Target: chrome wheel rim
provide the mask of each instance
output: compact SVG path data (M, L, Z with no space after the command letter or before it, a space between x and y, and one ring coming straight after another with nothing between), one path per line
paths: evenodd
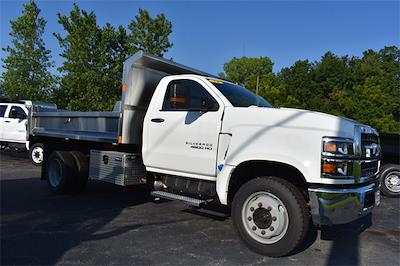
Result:
M386 177L384 181L385 185L386 188L390 191L395 193L399 193L400 191L400 178L398 170L393 172L390 172Z
M49 166L49 171L48 169L49 174L48 179L49 177L49 181L52 187L56 187L60 185L62 178L62 167L60 162L58 159L54 159Z
M286 207L280 199L271 193L267 192L256 192L249 196L245 201L242 210L242 221L247 232L250 237L259 242L265 244L272 244L278 242L287 233L289 222L289 218Z
M38 164L42 163L43 159L43 148L41 147L36 147L32 150L31 157L32 157L32 161Z

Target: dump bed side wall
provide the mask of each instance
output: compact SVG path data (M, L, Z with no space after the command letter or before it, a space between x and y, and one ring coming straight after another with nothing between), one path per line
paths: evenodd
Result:
M126 144L140 144L142 141L142 128L144 117L153 94L160 80L168 74L160 72L144 67L135 66L129 69L129 77L126 81L126 89L122 96L123 111L120 128L122 135L122 139L121 143Z
M34 110L31 112L29 125L30 131L30 135L36 136L51 137L69 139L117 143L118 129L120 114L119 112L80 112L57 110L43 110Z

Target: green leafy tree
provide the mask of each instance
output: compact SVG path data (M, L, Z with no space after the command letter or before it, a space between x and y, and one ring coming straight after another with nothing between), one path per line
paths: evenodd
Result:
M87 110L100 110L108 107L108 99L103 99L102 94L103 94L102 81L103 76L102 61L101 37L102 33L100 28L97 26L96 17L93 11L89 13L80 9L75 3L69 16L58 14L58 21L67 33L65 37L58 33L54 34L64 51L60 55L65 59L64 64L58 69L64 74L61 79L60 88L57 92L57 105L70 109Z
M102 67L102 95L102 99L108 99L108 106L104 109L109 110L114 105L115 101L120 99L121 93L121 83L123 68L123 62L129 54L127 54L128 36L124 27L120 26L116 29L108 23L105 26L101 28L101 42L99 45L102 51L100 59L100 64Z
M281 104L287 107L306 108L312 108L312 103L311 99L316 96L316 87L314 83L312 73L313 69L313 65L307 60L302 61L296 61L292 67L284 68L277 74L282 84L282 93L287 100Z
M276 106L280 106L309 109L344 116L375 127L381 132L395 132L400 133L400 49L395 46L388 46L377 52L371 49L364 52L362 58L345 56L339 57L331 52L324 54L320 60L312 63L306 60L295 62L292 66L284 68L277 74L267 72L260 80L260 95ZM257 58L242 60L234 58L224 65L224 72L221 76L232 81L242 84L254 91L254 74L260 63Z
M131 21L128 27L131 32L129 36L129 53L133 53L139 51L137 50L142 50L151 54L161 56L174 45L169 40L169 36L172 32L172 23L168 20L166 18L164 14L158 14L154 19L150 16L149 12L143 9L139 9L139 14L135 16L135 19Z
M352 118L363 123L368 124L378 129L382 132L399 132L399 122L395 120L393 114L394 108L399 107L394 100L393 102L391 95L385 93L386 87L386 82L383 77L376 76L367 78L364 84L355 86L354 91L354 111L350 114Z
M6 98L7 94L6 96L6 92L4 87L4 83L0 78L0 98Z
M12 45L2 49L10 54L3 60L3 66L5 70L2 75L2 87L3 93L7 95L10 99L19 99L46 100L51 94L56 81L48 69L54 65L50 58L50 50L46 49L42 37L45 29L46 21L41 17L39 17L40 11L35 2L32 0L24 5L22 15L14 21L11 21L11 30L10 35L12 39L11 41Z
M58 14L59 22L67 33L64 37L60 34L55 34L63 50L61 55L65 60L63 66L59 69L63 74L61 81L60 88L57 93L58 104L64 108L78 110L110 110L114 104L121 97L121 82L124 60L130 55L140 49L155 54L160 55L173 45L167 40L171 30L170 22L165 19L164 15L159 15L153 20L146 10L141 10L129 27L132 31L129 35L123 26L116 28L108 23L102 27L98 26L95 14L81 9L75 3L73 9L69 15Z
M239 84L255 92L257 85L257 78L260 84L260 80L272 73L272 68L273 64L271 60L267 57L254 58L248 57L244 57L238 58L234 57L233 59L228 62L224 64L224 72L219 74L223 78Z

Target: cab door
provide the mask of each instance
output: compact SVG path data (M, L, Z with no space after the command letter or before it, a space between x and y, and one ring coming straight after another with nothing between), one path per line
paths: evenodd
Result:
M218 141L221 125L221 120L223 112L223 106L218 98L201 80L189 79L180 79L170 81L164 90L163 96L164 100L159 102L159 106L153 107L146 115L144 127L145 140L143 148L143 156L146 166L150 170L185 176L190 174L200 178L215 177L217 172L216 164Z
M11 142L24 143L26 140L26 136L27 114L27 110L26 110L20 106L16 105L12 105L8 112L8 115L4 118L3 129L3 136L6 141Z
M8 105L4 104L1 104L0 107L0 140L3 140L4 138L4 124L6 123L5 120L5 116L7 111Z

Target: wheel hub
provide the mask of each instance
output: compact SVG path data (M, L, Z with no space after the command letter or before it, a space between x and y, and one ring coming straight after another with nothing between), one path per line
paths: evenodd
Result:
M272 216L270 212L267 209L263 208L258 208L254 211L253 216L253 218L254 222L258 228L262 229L266 229L269 228L272 223Z
M385 179L385 185L391 192L398 193L400 192L400 181L399 172L396 171L391 173Z
M388 178L390 178L389 180L390 184L395 186L399 185L400 181L399 177L397 176L391 176Z
M267 192L256 192L248 197L245 201L242 210L242 219L245 229L252 238L257 241L264 244L272 244L278 241L286 234L289 223L289 217L285 206L281 200L271 193Z
M32 160L36 163L42 163L43 159L43 149L39 147L37 147L33 149L32 154Z

